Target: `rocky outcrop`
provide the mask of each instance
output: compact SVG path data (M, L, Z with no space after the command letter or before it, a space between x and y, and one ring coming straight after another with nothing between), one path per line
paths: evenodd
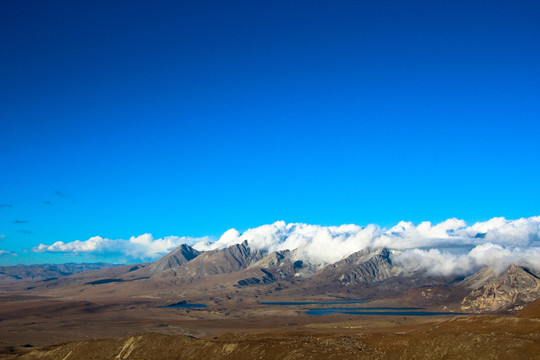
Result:
M274 252L266 256L262 259L252 264L250 267L257 268L263 268L269 270L290 265L291 262L290 257L290 253L289 249L284 251Z
M491 268L486 267L481 269L476 273L463 280L461 285L472 290L461 302L461 310L468 312L499 312L506 311L513 312L521 309L527 304L540 297L540 279L538 275L526 268L512 264L507 270L500 274L498 274Z

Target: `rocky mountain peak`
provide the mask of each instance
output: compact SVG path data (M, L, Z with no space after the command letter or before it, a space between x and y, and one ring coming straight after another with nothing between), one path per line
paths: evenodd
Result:
M346 287L354 284L363 284L379 282L399 274L399 270L392 265L390 257L390 253L388 249L364 249L350 255L346 258L335 263L327 266L316 274L317 278L324 279L324 281L338 282Z
M515 265L511 265L507 270L498 275L492 268L485 268L481 269L476 273L463 280L462 285L473 290L464 298L461 304L461 309L465 311L481 312L514 311L522 309L524 305L532 301L540 296L540 277L534 272L527 268Z
M201 253L187 244L183 244L168 254L151 264L150 269L151 273L155 274L170 269L179 267L183 265L197 257Z

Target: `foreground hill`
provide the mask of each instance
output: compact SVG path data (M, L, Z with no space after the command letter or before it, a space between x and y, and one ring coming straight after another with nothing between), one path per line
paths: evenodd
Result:
M207 340L184 336L171 336L153 333L120 338L76 342L29 351L23 348L16 351L28 352L19 359L69 359L73 360L106 359L158 359L162 360L175 359L232 359L236 360L267 359L447 359L451 358L478 359L531 359L540 357L540 323L532 320L507 317L463 317L441 322L396 328L386 328L371 330L355 328L347 328L350 324L333 324L334 328L324 327L316 329L291 331L277 331L254 334L245 334L234 333Z
M540 298L539 298L527 305L525 308L518 312L517 316L525 318L540 319Z

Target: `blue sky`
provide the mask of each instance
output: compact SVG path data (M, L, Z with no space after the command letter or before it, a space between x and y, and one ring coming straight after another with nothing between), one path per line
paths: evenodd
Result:
M325 225L376 223L389 228L401 220L439 222L453 216L471 222L502 216L512 219L540 215L540 140L540 3L536 1L460 1L444 2L422 1L202 1L198 2L104 1L82 2L3 1L0 13L0 220L0 250L15 252L18 256L0 256L0 263L80 261L80 257L31 252L36 245L87 239L95 235L119 240L149 232L155 236L218 236L231 227L243 230L279 220Z

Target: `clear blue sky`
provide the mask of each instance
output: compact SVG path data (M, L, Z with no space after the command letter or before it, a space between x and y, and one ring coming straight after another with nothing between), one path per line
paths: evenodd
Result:
M217 236L232 227L242 230L278 220L327 225L375 223L389 227L401 220L437 222L453 216L471 222L497 216L516 218L540 215L540 1L38 1L2 1L0 5L0 236L0 250L18 252L17 260L0 256L0 263L57 261L52 255L23 252L43 242L85 240L92 236L124 238L148 232L157 237L169 235Z

